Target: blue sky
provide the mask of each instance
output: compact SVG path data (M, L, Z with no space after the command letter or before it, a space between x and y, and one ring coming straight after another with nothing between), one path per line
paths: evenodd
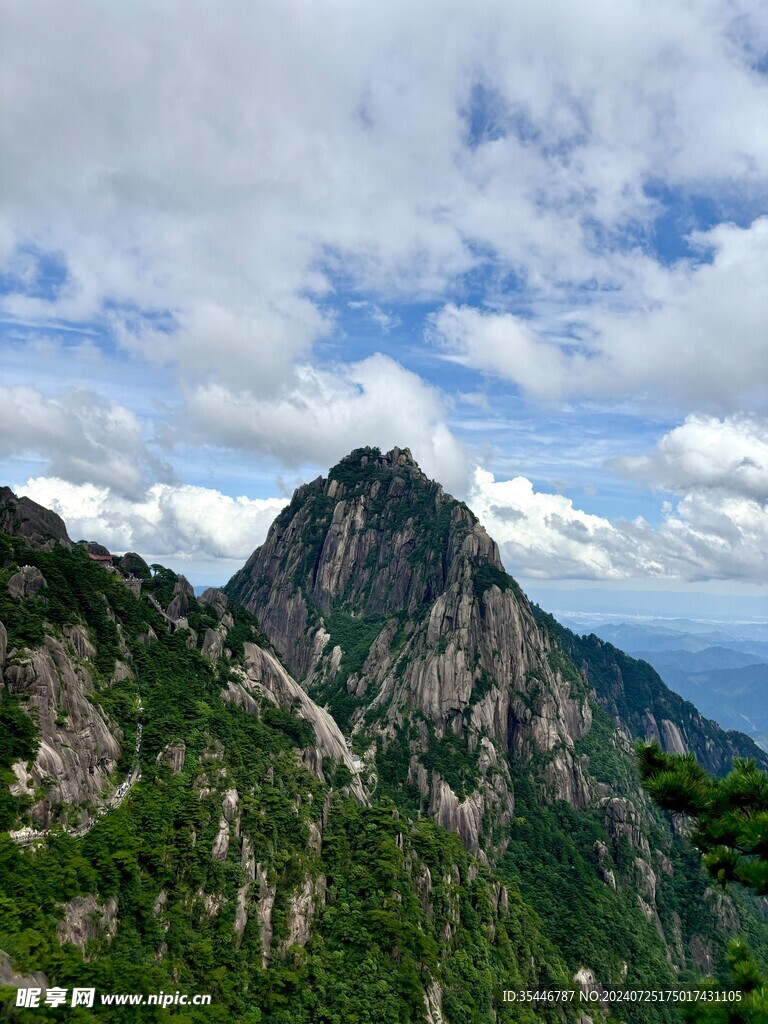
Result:
M424 469L472 506L498 541L508 569L529 585L760 596L768 568L768 289L768 34L757 2L528 2L389 4L318 4L233 2L222 19L203 3L108 5L89 0L66 12L51 0L35 0L8 11L1 74L5 110L0 129L0 479L64 514L72 532L173 565L197 582L223 582L249 554L292 489L362 444L409 446Z

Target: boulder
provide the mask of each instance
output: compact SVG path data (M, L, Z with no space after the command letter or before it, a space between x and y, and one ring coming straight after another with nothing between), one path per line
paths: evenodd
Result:
M9 579L7 586L10 596L16 599L37 597L47 585L46 581L42 573L37 567L25 565Z

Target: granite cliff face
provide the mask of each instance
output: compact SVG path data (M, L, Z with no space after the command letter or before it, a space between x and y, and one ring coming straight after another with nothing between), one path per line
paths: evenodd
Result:
M72 827L88 817L88 810L100 806L113 787L111 779L122 751L122 730L96 705L89 700L95 689L88 663L95 651L84 626L67 627L60 640L47 635L41 646L33 650L16 652L10 664L4 666L0 656L0 687L5 687L8 693L24 700L26 708L39 727L39 746L32 764L19 761L12 766L17 780L11 787L11 793L30 800L29 816L37 828L46 829L56 822Z
M589 785L573 752L574 743L589 729L591 716L586 687L572 675L564 676L548 637L539 629L526 598L502 568L497 546L467 507L447 495L421 472L408 451L396 449L385 455L363 448L342 461L328 476L298 489L289 507L278 518L264 543L226 589L258 616L263 629L298 680L351 733L383 747L402 746L404 729L409 732L409 781L418 788L423 809L443 825L460 833L473 853L480 850L480 830L509 821L515 809L507 757L523 765L539 758L541 787L548 799L564 799L579 807L589 802ZM466 749L472 762L464 786L449 782L428 752L453 744Z

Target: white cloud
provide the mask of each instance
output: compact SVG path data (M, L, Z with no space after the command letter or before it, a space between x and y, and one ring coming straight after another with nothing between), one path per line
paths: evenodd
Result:
M620 534L606 519L577 510L571 500L561 495L535 492L531 482L522 476L506 481L496 481L490 472L477 468L468 503L490 534L499 544L505 563L513 574L531 577L553 577L620 578L626 574L626 566L616 565L612 554L621 542Z
M587 397L652 394L655 401L664 396L676 405L694 403L700 408L735 411L747 400L764 406L768 401L768 348L765 325L768 321L768 292L763 285L768 275L768 220L765 216L745 229L726 224L695 236L700 248L713 251L712 263L693 264L685 260L667 269L651 268L645 258L637 260L637 296L646 306L637 310L611 311L603 307L582 314L578 339L565 337L562 323L544 335L538 322L505 312L485 312L466 306L445 305L432 319L429 334L437 344L462 363L513 381L538 398Z
M95 318L109 311L120 340L148 357L172 360L196 378L203 374L263 391L301 359L329 326L317 297L332 295L335 276L367 292L414 297L439 294L466 270L486 260L513 271L535 293L573 295L573 284L634 290L636 273L612 252L616 229L646 226L656 206L643 190L648 180L705 190L726 185L744 195L764 194L768 147L765 81L752 67L762 19L756 3L625 0L510 4L497 0L471 9L455 1L334 6L294 2L230 3L224 20L200 3L110 5L88 0L66 11L53 0L31 0L6 12L0 88L6 100L0 138L5 216L0 226L1 250L36 266L34 253L56 253L68 270L51 297L23 290L3 302L18 317ZM136 326L136 312L170 310L176 334Z
M198 562L238 560L241 564L264 539L271 523L286 502L284 498L251 499L244 497L231 498L216 490L192 485L153 484L142 499L134 500L112 492L109 487L90 484L77 485L54 477L38 477L14 488L18 494L27 496L61 515L72 538L94 540L117 552L134 550L145 557L169 557Z
M768 573L768 517L763 503L741 497L695 493L687 494L675 507L668 505L662 524L657 529L642 519L613 521L581 511L565 496L537 492L526 478L497 482L491 473L477 469L468 502L490 534L498 541L505 564L512 574L530 578L574 579L669 579L689 582L718 579L764 582Z
M468 306L459 307L450 304L442 308L432 319L427 332L431 339L465 365L511 380L538 397L558 397L562 394L569 362L572 368L577 360L583 363L583 357L566 357L557 343L540 338L530 323L517 315L505 313L486 313Z
M235 309L201 299L186 310L178 312L173 324L161 329L134 315L112 314L110 318L114 336L121 346L150 363L159 365L181 361L181 375L188 386L212 379L237 388L247 388L253 395L269 395L292 375L295 360L310 356L313 341L328 332L332 322L330 317L321 315L312 302L297 298L282 304L264 303L261 307Z
M76 483L91 482L111 487L120 495L142 493L150 478L171 478L170 469L153 455L145 442L140 421L128 408L86 390L68 389L56 398L47 397L38 390L29 386L0 387L0 455L41 457L48 463L48 472Z
M768 422L765 418L744 414L720 418L692 413L683 424L664 435L651 455L616 459L615 466L627 473L660 488L677 493L719 491L735 499L743 498L762 503L768 502Z
M452 435L445 424L446 408L441 393L388 357L377 355L353 364L340 364L324 371L307 364L298 366L292 384L271 398L256 398L248 392L230 390L217 383L199 386L189 393L187 401L191 425L202 437L228 447L265 452L294 468L311 463L325 467L333 464L354 448L372 444L386 450L394 446L409 447L426 473L442 481L447 488L463 493L467 486L469 466L464 448Z

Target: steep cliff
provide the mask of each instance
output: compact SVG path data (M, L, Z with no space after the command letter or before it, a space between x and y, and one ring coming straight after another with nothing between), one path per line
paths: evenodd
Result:
M25 497L18 498L8 487L0 487L0 533L19 536L31 547L38 549L49 549L58 543L70 548L72 543L69 538L63 520L54 512Z
M478 853L480 830L507 823L515 810L507 765L509 754L522 764L544 754L540 785L549 797L583 805L589 800L589 786L573 753L573 745L589 728L591 714L584 684L573 672L564 676L547 636L539 629L526 598L502 567L496 545L467 507L450 497L422 473L406 449L382 454L361 448L320 479L300 489L272 527L266 541L225 589L258 615L261 626L303 686L357 739L359 748L409 745L408 781L418 788L421 807L440 823L461 833L471 850Z

